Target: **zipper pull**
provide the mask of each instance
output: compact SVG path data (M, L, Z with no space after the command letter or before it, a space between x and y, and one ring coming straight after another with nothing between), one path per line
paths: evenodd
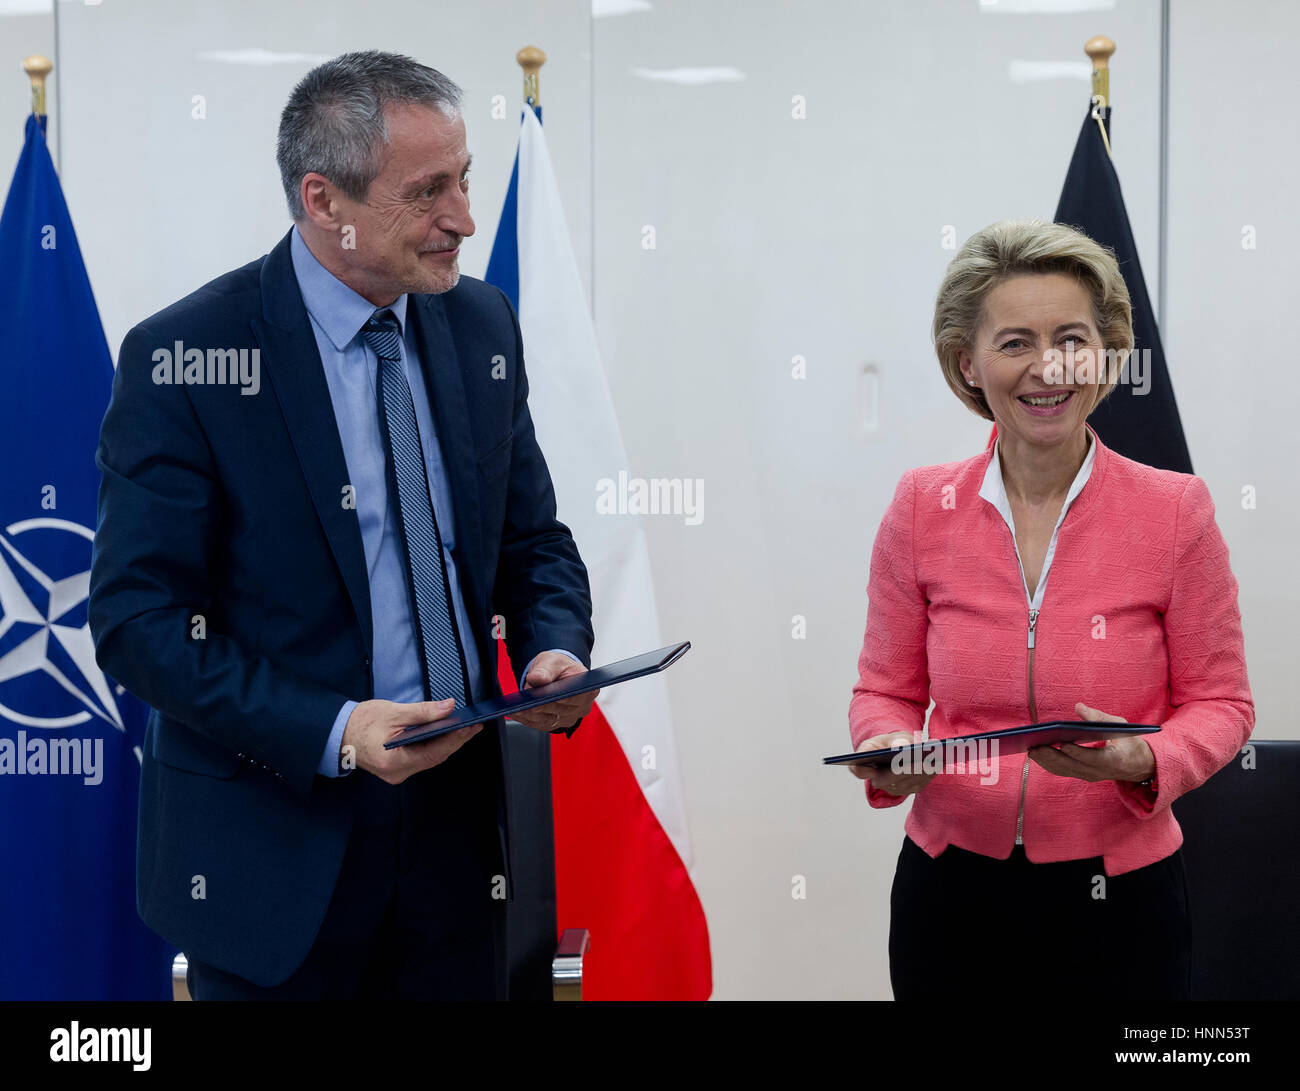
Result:
M1036 623L1039 611L1036 609L1031 609L1029 615L1028 635L1027 642L1027 648L1034 649L1034 635Z

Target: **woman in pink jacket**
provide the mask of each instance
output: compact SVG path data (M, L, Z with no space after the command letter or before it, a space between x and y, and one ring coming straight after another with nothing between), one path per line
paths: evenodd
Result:
M893 807L914 795L891 895L890 966L895 998L1188 998L1191 954L1180 833L1170 803L1208 779L1246 743L1254 723L1234 577L1207 487L1200 478L1137 464L1103 445L1085 420L1118 381L1116 366L1133 347L1130 299L1113 254L1073 228L1036 221L1007 221L975 234L951 263L937 298L933 336L945 379L967 408L996 424L996 440L972 459L907 471L882 521L871 559L867 626L849 716L853 745L860 750L919 740L931 700L930 740L1053 720L1104 720L1161 725L1159 734L1116 738L1100 746L1067 744L999 758L985 771L913 774L857 768L872 807Z

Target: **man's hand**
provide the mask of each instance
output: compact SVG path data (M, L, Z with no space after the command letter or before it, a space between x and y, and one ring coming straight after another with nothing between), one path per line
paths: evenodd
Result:
M1029 757L1052 774L1094 782L1109 780L1141 782L1156 773L1156 761L1150 746L1139 736L1123 736L1101 741L1099 746L1066 743L1057 748L1048 745L1029 749ZM1105 713L1079 702L1075 707L1081 719L1091 721L1128 722L1122 717Z
M511 718L531 728L547 732L574 724L589 713L599 690L562 699L530 710L510 714ZM534 688L559 679L585 673L587 669L566 656L555 652L545 652L537 656L524 680L526 689Z
M383 700L370 700L359 703L352 712L344 729L340 758L345 769L349 764L370 773L389 784L398 785L409 777L441 763L481 730L482 725L472 725L433 739L386 751L382 744L408 726L433 722L446 717L454 708L454 698L435 702L399 703Z
M868 781L872 786L893 796L903 797L919 792L932 780L935 774L915 773L896 773L888 766L869 766L849 765L850 771L860 779ZM910 732L899 731L866 739L856 748L856 752L910 745L918 741Z

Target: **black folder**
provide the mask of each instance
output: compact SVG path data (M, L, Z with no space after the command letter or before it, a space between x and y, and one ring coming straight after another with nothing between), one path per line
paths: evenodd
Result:
M824 758L823 763L829 765L888 766L896 755L909 751L913 752L903 761L918 769L923 759L942 748L945 769L959 758L986 754L992 751L995 741L997 756L1023 753L1032 747L1070 742L1083 743L1121 735L1139 735L1160 732L1159 726L1100 721L1052 721L1018 727L874 750L837 755Z
M383 744L387 750L434 738L461 727L470 726L541 706L563 698L593 691L662 671L682 657L691 646L688 641L665 647L519 692L496 697L458 709L445 718L428 723L413 725Z

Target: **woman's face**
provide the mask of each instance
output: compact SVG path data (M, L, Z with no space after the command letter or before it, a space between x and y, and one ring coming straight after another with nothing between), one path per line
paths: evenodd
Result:
M958 355L963 377L982 388L1001 435L1010 435L1037 446L1054 446L1076 435L1096 403L1099 386L1096 380L1103 352L1087 290L1071 275L1060 273L1013 276L1000 283L986 295L983 322L975 332L973 348ZM1056 405L1033 405L1024 400L1029 396L1049 397L1056 402L1064 394L1064 401ZM1079 365L1088 360L1092 363L1091 372Z

